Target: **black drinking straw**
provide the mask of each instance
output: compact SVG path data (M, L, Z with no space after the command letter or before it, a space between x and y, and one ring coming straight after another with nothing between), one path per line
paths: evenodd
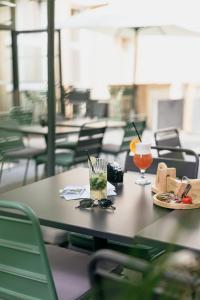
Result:
M91 160L88 150L86 150L87 155L89 163L91 167L93 173L95 173L94 167Z
M142 142L141 138L139 134L134 121L131 122L131 123L133 126L135 130L140 141L141 142Z

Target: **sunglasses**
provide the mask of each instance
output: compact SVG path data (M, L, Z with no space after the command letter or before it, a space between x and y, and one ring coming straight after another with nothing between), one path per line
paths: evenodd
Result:
M98 204L95 203L95 201L89 198L88 199L84 199L80 200L79 205L75 207L78 208L90 208L99 206L100 207L105 209L109 208L113 209L117 209L113 206L113 204L112 200L108 199L104 199L98 200Z

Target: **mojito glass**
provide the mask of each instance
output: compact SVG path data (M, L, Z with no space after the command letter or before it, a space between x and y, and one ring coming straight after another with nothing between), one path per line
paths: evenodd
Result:
M100 158L96 158L92 160L92 166L89 162L89 166L90 186L90 198L94 200L99 200L107 198L107 162L103 159Z

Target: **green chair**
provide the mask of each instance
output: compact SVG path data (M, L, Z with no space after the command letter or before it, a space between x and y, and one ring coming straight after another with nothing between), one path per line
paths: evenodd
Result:
M129 146L130 142L133 138L133 137L137 137L137 133L129 121L123 129L124 130L123 134L123 137L120 145L113 144L109 143L110 144L104 144L102 149L102 153L115 156L116 157L121 153L125 152L129 150ZM146 121L144 120L136 120L135 123L138 131L141 137L146 125Z
M190 273L185 269L183 267L178 270L175 268L170 268L167 264L167 260L159 264L150 264L140 259L122 254L114 251L106 250L100 250L93 255L89 265L89 272L90 280L93 292L92 299L99 300L108 300L112 299L119 300L163 300L198 299L199 279L196 273ZM124 274L120 276L106 271L104 267L103 267L105 263L114 263L119 264L125 268Z
M78 299L83 294L87 292L90 288L89 282L87 276L87 268L89 261L89 255L54 246L48 246L45 248L38 219L30 208L19 202L4 201L0 201L0 299L13 300L55 300Z
M178 148L182 148L181 141L180 142L179 132L177 128L166 128L155 131L154 135L155 141L156 146L167 147ZM184 159L184 157L183 153L179 152L174 152L168 151L158 150L158 156L163 158L167 158Z
M80 134L71 134L64 137L58 137L56 140L56 148L59 149L64 149L75 150L77 146L79 135ZM83 129L89 127L91 128L92 123L95 124L95 127L98 123L98 121L91 121L86 123L81 126L80 131L85 130Z
M29 165L31 159L35 159L36 156L45 152L45 149L33 148L34 147L25 146L24 142L23 141L23 135L22 133L4 129L0 129L0 154L2 158L1 162L0 177L0 182L2 176L3 170L3 166L5 161L13 161L21 159L26 159L27 161L24 176L23 184L27 183L26 182ZM10 126L15 127L13 126L18 126L18 122L17 121L8 119L9 120L0 121L0 125L5 126L5 128Z
M154 150L166 152L172 154L172 157L153 157L153 161L151 166L146 170L146 173L152 174L156 174L159 162L163 162L169 167L175 167L176 169L176 175L178 178L182 178L183 176L187 176L188 178L195 179L198 177L199 161L199 157L193 150L182 148L176 148L164 146L151 146L151 149ZM126 158L124 170L125 172L129 171L133 171L138 172L138 168L134 165L133 160L133 156L130 156L129 152L128 150ZM179 158L176 158L175 157L177 153ZM183 158L181 159L180 157L183 157L184 155L184 160Z
M101 127L91 128L93 127L84 127L80 130L77 144L74 151L56 152L55 159L55 164L63 167L68 168L74 165L87 162L88 159L86 150L91 154L97 156L101 153L103 137L104 137L104 133L106 128L105 126ZM48 155L44 154L36 157L36 167L40 164L46 164L47 162L47 156Z
M32 111L23 109L22 107L18 106L14 106L10 109L9 114L10 119L12 119L18 121L20 125L27 125L32 123L32 115L33 115Z

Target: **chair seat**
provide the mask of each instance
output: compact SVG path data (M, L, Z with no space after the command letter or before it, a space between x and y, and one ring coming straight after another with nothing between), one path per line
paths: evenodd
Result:
M43 226L41 227L42 231L43 237L44 242L49 244L56 245L60 245L66 243L68 243L69 235L67 231L59 229Z
M55 158L55 164L58 165L64 166L68 167L69 166L73 163L74 153L72 152L59 152L61 153L56 153ZM47 155L43 154L45 155L39 155L36 159L36 163L39 164L46 163L47 161Z
M112 144L104 144L102 148L102 152L104 153L117 154L120 152L120 145Z
M88 270L87 268L90 260L90 256L86 254L50 245L46 246L47 253L49 260L58 297L59 300L72 300L76 299L85 293L90 289L90 285L88 277Z
M43 153L47 150L43 149L41 149L29 147L26 147L24 148L16 150L8 151L4 154L5 159L6 158L17 158L15 159L19 158L20 160L20 158L24 159L26 158L30 158Z

